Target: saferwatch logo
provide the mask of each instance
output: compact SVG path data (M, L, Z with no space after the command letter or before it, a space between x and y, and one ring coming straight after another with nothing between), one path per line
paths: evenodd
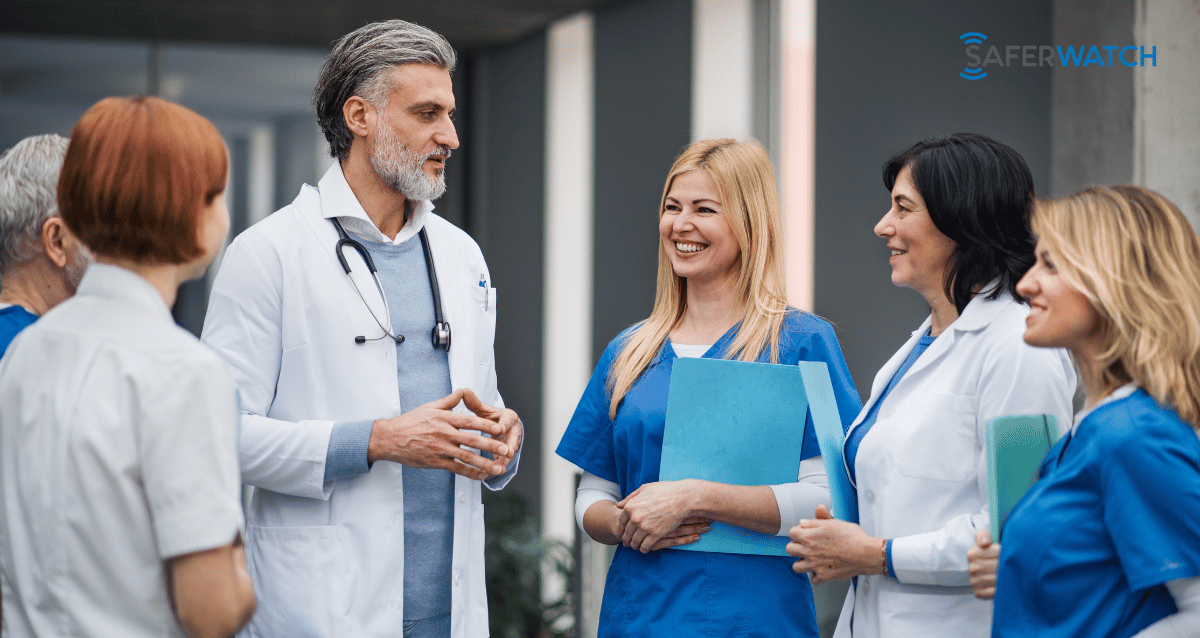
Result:
M1101 67L1112 67L1119 63L1125 67L1146 66L1157 66L1157 52L1155 44L1147 51L1146 47L1141 45L1069 45L1065 48L1061 45L1004 45L1002 56L1000 47L991 44L981 56L987 36L978 32L967 32L958 37L966 47L967 64L959 76L969 80L981 80L989 75L985 68L990 66L1009 67L1084 67L1095 64Z
M960 77L970 80L978 80L987 76L987 73L983 71L980 65L978 56L973 54L988 37L984 34L976 32L969 32L960 36L960 40L967 45L967 54L969 58L974 58L974 62L969 62L964 71L959 73Z

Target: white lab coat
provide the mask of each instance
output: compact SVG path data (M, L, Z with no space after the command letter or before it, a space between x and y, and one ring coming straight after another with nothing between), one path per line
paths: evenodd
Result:
M259 595L257 613L242 635L267 638L396 636L403 626L404 523L402 465L376 461L368 473L327 483L323 481L328 442L334 422L394 417L414 407L399 404L395 345L389 338L356 345L355 336L375 337L382 333L335 257L336 232L331 216L367 218L336 162L316 188L305 185L294 202L240 235L228 248L212 291L202 340L227 358L240 391L243 417L240 446L243 481L255 487L247 517L247 552L249 569ZM444 316L452 329L449 367L452 386L472 388L484 403L502 407L494 371L495 291L480 249L467 234L431 212L430 202L422 202L402 236L426 227L440 288ZM464 638L489 635L484 566L484 524L480 482L455 475L451 636ZM386 320L389 314L363 261L352 248L345 249L352 276L377 316Z
M860 576L846 598L835 637L849 638L852 615L854 638L933 636L964 638L990 636L992 603L974 598L970 587L966 556L977 530L988 527L989 513L984 427L987 419L1004 415L1047 413L1055 415L1061 427L1069 427L1076 374L1065 350L1034 348L1022 342L1028 307L1017 303L1005 292L992 301L978 294L955 321L929 346L885 399L875 424L861 442L855 462L860 524L869 536L893 539L891 559L896 578L883 575ZM858 426L932 321L928 317L907 343L878 371L870 396L850 430Z

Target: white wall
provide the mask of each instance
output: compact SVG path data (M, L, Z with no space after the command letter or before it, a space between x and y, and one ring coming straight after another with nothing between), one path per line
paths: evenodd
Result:
M780 180L787 260L788 299L793 306L809 311L813 310L814 298L815 168L816 0L781 0L782 109L780 163L777 169Z
M548 30L547 45L546 187L545 206L545 280L543 352L542 521L544 538L570 543L574 540L573 507L576 468L554 452L590 376L592 328L593 88L593 18L585 11L555 22ZM602 592L605 563L599 573L599 588L588 586L597 579L585 569L585 589ZM547 578L543 596L552 599L563 584ZM593 632L598 614L589 614ZM595 595L595 611L599 610L599 596Z
M694 0L693 20L692 140L723 138L743 139L751 136L753 107L753 0Z

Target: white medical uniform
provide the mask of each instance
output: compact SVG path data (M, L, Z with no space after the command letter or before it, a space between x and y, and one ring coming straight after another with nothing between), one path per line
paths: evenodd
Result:
M226 363L175 323L161 295L142 277L119 267L96 263L89 268L75 295L21 333L0 364L0 489L4 499L0 529L0 568L3 572L3 619L6 637L85 636L135 638L183 637L168 597L166 559L231 544L242 526L237 443L236 391Z
M839 638L906 638L914 636L981 637L990 635L992 603L975 598L970 587L966 553L974 544L975 533L990 523L984 426L988 419L1003 415L1054 414L1063 429L1070 425L1076 374L1065 350L1036 348L1023 343L1027 308L1005 292L992 301L977 294L950 326L928 347L884 400L877 421L860 443L855 464L861 528L872 537L893 539L891 561L896 576L859 576L844 605L835 636ZM875 376L871 396L851 428L858 427L906 357L932 324L929 317Z
M395 345L389 338L356 345L355 336L376 337L383 334L350 280L352 276L378 318L390 316L368 270L353 248L344 250L353 272L348 276L335 258L338 236L330 218L339 217L347 230L377 241L400 243L426 228L440 288L444 317L453 330L448 364L453 388L470 387L486 405L502 406L494 369L495 293L480 249L467 234L431 212L432 204L423 201L395 239L384 238L371 223L335 162L316 187L304 186L295 201L240 235L228 248L213 288L202 339L229 360L242 397L241 457L244 482L256 486L248 512L247 555L258 596L258 611L242 634L256 637L343 636L355 638L398 635L403 621L404 539L402 465L378 460L366 474L324 483L324 467L333 423L394 417L416 406L400 406ZM452 635L457 638L489 635L483 551L484 531L481 482L456 475L451 590ZM489 486L497 490L503 482L490 481ZM430 338L426 332L409 338Z

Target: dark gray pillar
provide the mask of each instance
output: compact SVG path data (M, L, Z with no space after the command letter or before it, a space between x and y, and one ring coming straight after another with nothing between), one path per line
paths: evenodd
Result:
M595 67L594 332L594 355L597 359L607 343L620 331L649 315L655 295L658 244L657 217L664 181L672 162L690 140L692 4L690 0L646 0L597 10L594 23Z
M546 67L546 40L544 32L511 45L474 55L470 66L470 136L459 140L470 151L470 192L467 230L479 242L488 261L497 296L496 368L501 392L507 404L521 415L526 434L520 471L509 487L525 498L528 512L540 512L542 379L544 190Z

